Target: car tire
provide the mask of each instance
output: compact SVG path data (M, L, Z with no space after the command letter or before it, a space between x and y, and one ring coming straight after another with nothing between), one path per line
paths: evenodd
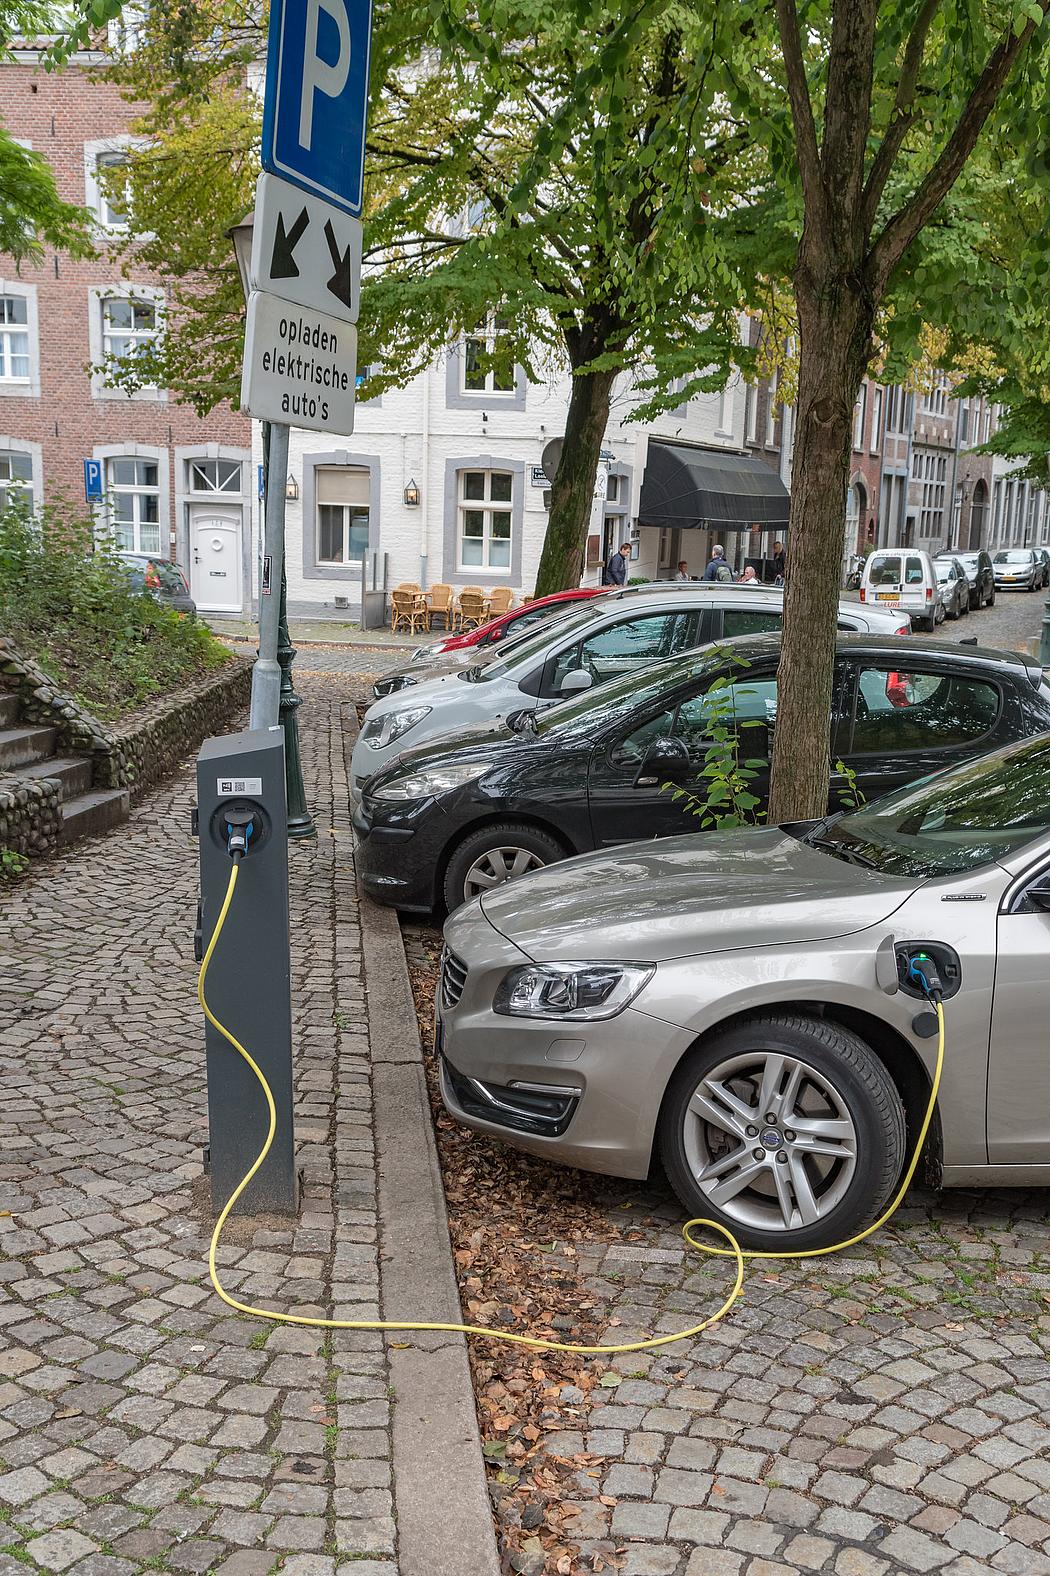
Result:
M442 889L446 909L450 913L484 890L492 889L515 877L508 868L506 875L499 874L502 867L520 864L519 876L566 858L566 850L554 837L527 824L508 822L488 825L469 835L453 850L446 867ZM489 873L493 878L486 884L481 878Z
M987 608L991 608L995 606L996 593L994 585L990 591L985 605Z
M971 608L969 593L967 590L966 595L960 599L958 606L960 616L967 616Z
M952 612L945 611L946 618L951 621L957 621L961 615L960 606L958 598L956 597Z
M778 1014L746 1019L708 1039L679 1065L665 1093L658 1129L659 1154L672 1187L690 1215L711 1218L731 1230L744 1247L770 1252L804 1251L845 1241L875 1218L901 1174L905 1163L906 1127L902 1100L885 1066L862 1039L834 1022L800 1015ZM693 1103L707 1079L736 1085L729 1093L754 1105L759 1134L743 1123L738 1146L728 1130L704 1118ZM822 1103L829 1121L851 1129L841 1142L850 1153L826 1163L823 1156L803 1153L788 1119L809 1120L818 1134ZM774 1071L776 1057L783 1063L780 1084L786 1095L792 1077L799 1076L804 1116L785 1102L775 1123L765 1124L765 1117L776 1113L758 1110L765 1070ZM740 1179L728 1159L736 1152L753 1181L717 1202L711 1189ZM737 1117L730 1105L719 1106L708 1085L706 1095L710 1108L725 1113L730 1128ZM699 1172L714 1165L720 1168L705 1188ZM711 1155L709 1146L718 1147L720 1139L725 1152ZM781 1142L773 1146L770 1132L780 1132ZM763 1148L764 1159L755 1166L757 1148ZM776 1161L777 1153L788 1153L787 1162Z

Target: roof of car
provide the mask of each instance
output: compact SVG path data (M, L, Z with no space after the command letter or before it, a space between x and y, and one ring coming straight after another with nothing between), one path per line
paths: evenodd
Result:
M904 666L916 659L954 660L966 665L1012 669L1027 675L1036 683L1043 674L1036 659L1017 651L951 642L946 639L913 635L898 637L859 633L840 633L837 637L837 650L874 654L900 660ZM776 654L780 646L780 633L745 635L719 642L740 654L753 653L756 660Z

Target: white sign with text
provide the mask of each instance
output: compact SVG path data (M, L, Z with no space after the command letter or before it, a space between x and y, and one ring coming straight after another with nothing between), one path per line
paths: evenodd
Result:
M313 430L348 435L353 432L356 379L357 331L353 326L329 314L292 305L266 292L252 291L248 306L241 394L241 408L254 417Z

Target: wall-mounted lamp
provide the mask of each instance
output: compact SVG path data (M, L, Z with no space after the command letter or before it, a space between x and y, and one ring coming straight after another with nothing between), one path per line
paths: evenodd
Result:
M285 492L286 499L289 501L297 501L299 497L299 486L293 474L289 473L286 483Z
M406 506L413 507L419 506L421 499L420 489L414 479L410 479L404 490L404 501Z

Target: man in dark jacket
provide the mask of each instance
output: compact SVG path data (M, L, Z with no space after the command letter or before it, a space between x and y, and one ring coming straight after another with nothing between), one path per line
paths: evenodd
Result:
M631 552L631 542L625 542L611 555L605 567L602 583L607 586L623 586L627 579L627 568Z
M705 581L731 582L734 578L732 571L725 559L725 549L720 545L715 545L712 549L712 556L705 570L703 577Z

